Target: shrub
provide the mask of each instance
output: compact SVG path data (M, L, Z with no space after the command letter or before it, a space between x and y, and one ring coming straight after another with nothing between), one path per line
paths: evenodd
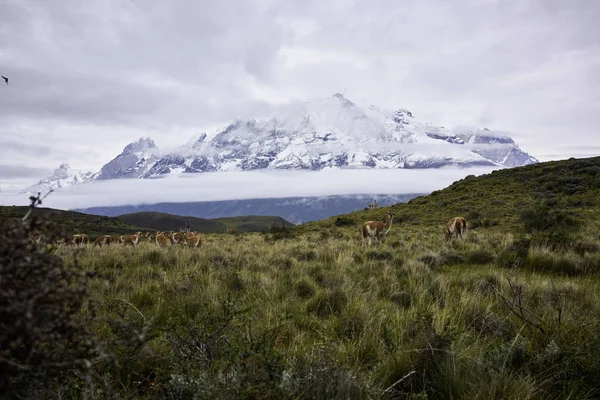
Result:
M412 297L409 293L405 292L396 292L390 296L390 300L402 308L409 308L412 304Z
M238 292L243 291L246 289L246 285L242 278L241 278L237 272L234 272L228 276L226 282L227 289L233 292Z
M348 303L347 295L340 289L334 289L336 290L321 293L311 300L311 301L307 306L307 311L322 317L326 317L332 315L339 315Z
M317 259L318 255L316 251L314 250L307 250L309 251L302 252L298 252L296 256L296 257L298 261L312 261Z
M440 264L440 257L434 254L424 254L418 258L418 260L430 268L433 269L437 268Z
M263 232L263 237L265 241L276 241L286 239L292 239L297 237L297 232L295 227L285 227L287 226L273 224L266 232Z
M301 279L296 285L296 294L301 298L309 298L313 296L316 292L315 288L314 287L308 280L305 279Z
M84 271L76 261L68 265L59 256L29 240L29 232L43 231L50 242L65 235L56 225L37 217L34 210L41 201L39 197L31 197L32 205L23 222L9 222L4 225L0 233L0 386L3 392L26 397L44 397L40 391L45 390L50 391L67 379L76 371L90 384L92 376L92 366L109 357L102 348L91 328L94 315L94 305L88 301L88 282L92 275Z
M377 260L381 261L388 260L392 260L394 257L392 253L388 251L384 251L368 250L366 254L366 258L369 260Z
M339 227L346 226L350 226L355 225L355 221L352 219L346 216L342 216L340 217L336 217L335 222L334 220L334 225Z
M492 251L485 249L478 249L470 251L466 255L466 261L471 264L481 264L481 265L490 263L495 260L495 255Z
M284 370L283 357L276 345L279 327L265 328L253 323L253 319L247 315L249 309L240 307L229 298L221 302L221 306L216 310L206 303L192 319L179 315L173 316L167 325L162 327L166 334L168 342L174 354L176 373L166 387L162 388L162 396L174 398L178 394L184 395L192 393L199 398L224 399L239 398L279 398L283 396L280 380Z
M558 210L552 202L546 201L532 208L525 209L520 215L520 219L524 226L526 232L537 236L536 243L546 243L552 246L561 247L569 246L573 242L572 233L581 225L581 221L572 213Z
M456 251L445 251L440 254L439 259L439 265L456 265L461 264L465 262L465 256L460 253Z

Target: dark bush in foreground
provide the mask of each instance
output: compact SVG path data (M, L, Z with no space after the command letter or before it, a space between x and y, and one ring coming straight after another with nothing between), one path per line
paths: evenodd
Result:
M103 352L90 327L90 321L94 316L92 305L86 302L89 276L77 264L67 265L48 248L43 248L29 240L29 233L43 231L50 240L63 234L51 224L38 219L33 215L26 217L24 222L8 222L1 228L0 237L0 396L28 398L43 398L45 393L54 393L56 386L68 379L75 379L75 373L89 382L93 365L109 357ZM87 309L87 313L81 313L82 309Z

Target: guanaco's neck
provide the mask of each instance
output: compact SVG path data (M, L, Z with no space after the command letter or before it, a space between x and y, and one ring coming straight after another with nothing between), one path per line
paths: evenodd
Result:
M387 233L390 229L392 224L393 216L392 216L388 214L386 220L386 224L385 222L384 229L385 233Z

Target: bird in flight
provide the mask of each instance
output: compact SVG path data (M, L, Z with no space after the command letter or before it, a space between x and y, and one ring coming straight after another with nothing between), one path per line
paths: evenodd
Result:
M2 75L0 75L4 80L8 86L8 78L7 78Z

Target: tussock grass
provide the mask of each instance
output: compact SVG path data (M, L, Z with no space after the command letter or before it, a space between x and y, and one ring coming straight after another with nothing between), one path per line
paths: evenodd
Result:
M160 248L148 243L136 248L86 248L79 258L87 268L108 274L113 280L93 286L94 297L100 304L97 314L149 324L146 347L118 349L119 364L106 370L106 378L127 395L142 398L171 398L176 395L200 398L455 398L576 398L600 396L600 341L597 332L600 327L599 254L593 247L584 252L546 247L500 231L472 231L465 241L444 242L439 230L392 230L380 245L362 246L353 227L339 228L339 234L323 238L312 233L273 239L257 233L237 237L211 234L201 248ZM132 334L98 322L97 331L106 337ZM59 252L69 261L73 250L62 248Z

